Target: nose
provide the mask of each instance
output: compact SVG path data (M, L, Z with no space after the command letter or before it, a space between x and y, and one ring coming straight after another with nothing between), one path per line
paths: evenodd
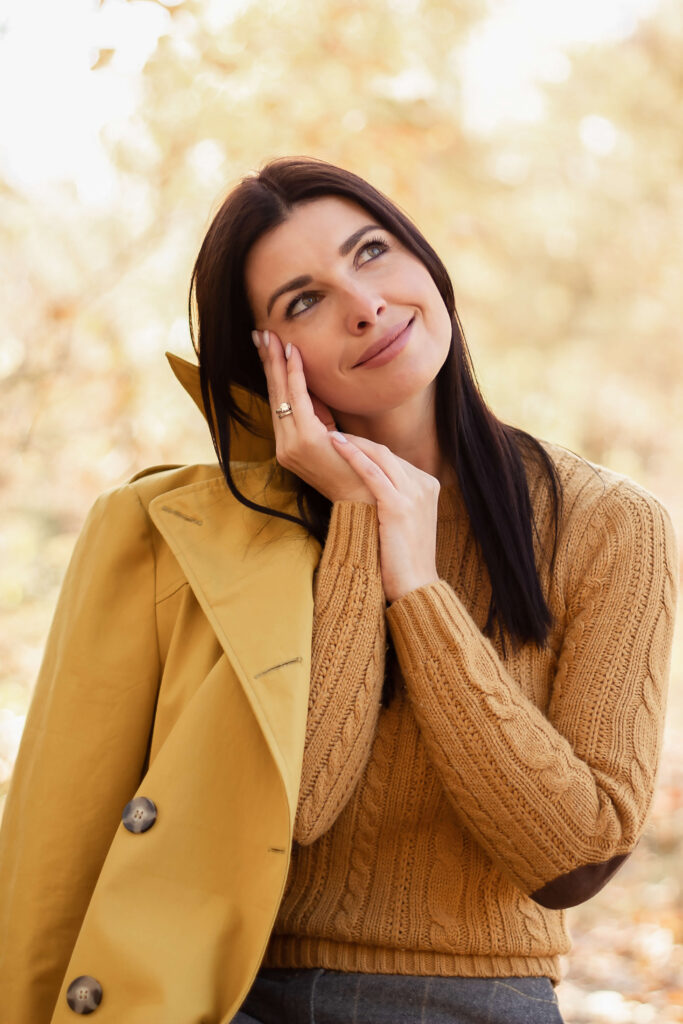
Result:
M385 301L376 291L354 283L347 286L345 300L345 316L349 333L360 335L370 326L376 324L381 315L386 311L387 305Z

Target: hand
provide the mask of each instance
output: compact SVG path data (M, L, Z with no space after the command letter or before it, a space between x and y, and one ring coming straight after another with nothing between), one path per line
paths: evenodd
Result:
M441 485L437 479L396 455L386 446L352 434L341 434L348 440L344 443L331 433L332 444L365 483L376 499L379 525L380 563L384 594L390 603L416 588L439 580L436 564L436 536L438 500Z
M254 333L259 339L258 353L265 370L276 445L276 458L278 463L304 480L332 501L342 500L361 501L376 505L376 499L352 467L330 444L328 432L335 429L334 418L329 408L316 396L307 390L302 358L297 348L292 344L289 361L285 356L280 340L272 331ZM292 414L279 418L274 410L284 401L292 405ZM265 344L264 334L268 335L269 345Z

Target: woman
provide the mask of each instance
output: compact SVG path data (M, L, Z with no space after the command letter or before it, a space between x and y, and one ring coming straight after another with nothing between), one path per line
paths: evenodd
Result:
M570 949L562 912L599 891L633 850L644 828L658 765L676 598L676 540L669 515L654 497L629 479L498 421L478 393L445 268L418 230L392 203L358 177L320 161L282 159L240 183L221 206L201 247L190 284L197 301L199 369L173 358L174 370L208 417L219 466L154 467L97 499L79 539L64 584L18 757L0 837L0 988L8 1021L58 1024L95 1011L103 1021L187 1024L270 1022L557 1021L558 956Z

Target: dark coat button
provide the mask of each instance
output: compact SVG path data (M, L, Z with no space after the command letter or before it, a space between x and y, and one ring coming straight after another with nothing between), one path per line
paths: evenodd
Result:
M79 976L72 981L67 990L66 996L69 1007L77 1014L89 1014L96 1011L102 999L102 988L99 982L91 976Z
M143 797L136 797L129 802L124 809L122 816L122 821L126 829L134 833L141 833L151 828L155 821L157 816L157 810L155 804L147 798Z

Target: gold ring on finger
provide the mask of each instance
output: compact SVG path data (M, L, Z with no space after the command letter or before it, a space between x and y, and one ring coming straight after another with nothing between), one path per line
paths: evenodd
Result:
M292 415L292 408L290 404L286 402L282 402L280 406L277 407L275 411L279 418L283 418L285 416Z

